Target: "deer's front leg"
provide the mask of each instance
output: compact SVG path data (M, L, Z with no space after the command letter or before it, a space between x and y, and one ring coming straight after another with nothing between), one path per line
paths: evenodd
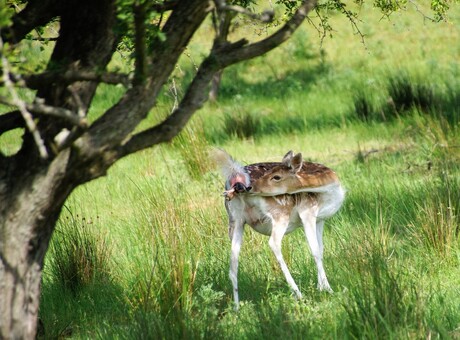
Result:
M229 276L232 283L233 289L233 294L235 306L234 307L236 311L239 306L238 281L237 277L238 271L238 260L243 238L244 224L241 219L236 221L233 221L233 226L231 227L233 231L232 234L231 255Z
M238 199L235 199L231 201L225 201L225 205L229 219L229 235L231 242L231 252L230 267L229 276L232 283L233 289L233 294L235 306L234 305L236 311L239 306L238 281L237 277L238 271L238 260L243 238L244 226L245 222L242 214L244 206L242 201Z
M273 252L282 270L289 285L294 292L297 298L301 300L302 295L291 274L286 264L282 254L281 246L282 240L287 229L289 220L282 219L277 221L273 221L272 232L269 241L269 245Z

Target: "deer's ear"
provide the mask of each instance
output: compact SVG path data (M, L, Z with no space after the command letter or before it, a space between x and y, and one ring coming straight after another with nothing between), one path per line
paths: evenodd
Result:
M283 165L288 166L286 167L291 167L291 163L293 156L293 154L292 149L285 154L285 155L282 160Z
M299 153L292 157L290 166L293 172L297 172L301 170L303 162L302 155L303 154Z

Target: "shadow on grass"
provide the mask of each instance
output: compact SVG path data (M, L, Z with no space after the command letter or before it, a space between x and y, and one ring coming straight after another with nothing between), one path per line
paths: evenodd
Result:
M51 282L43 284L41 298L39 316L39 325L37 339L54 339L71 337L75 336L94 337L93 331L101 329L101 325L111 325L119 323L126 323L127 313L130 307L123 298L124 294L122 287L113 282L101 284L93 284L82 289L76 294L64 287L59 283L53 283Z
M325 129L340 128L343 124L344 118L340 116L325 116L320 113L317 113L308 117L296 114L277 115L276 118L270 115L264 116L257 112L252 111L242 108L238 112L224 113L222 126L206 126L204 130L206 139L211 143L221 143L233 138L238 138L242 139L263 137L269 135L282 135L302 132L307 131L317 131Z
M325 76L330 72L331 68L327 63L319 63L308 67L290 71L283 75L277 75L274 69L273 75L267 76L263 81L253 82L248 81L249 77L247 76L249 71L247 65L237 65L226 70L223 75L222 82L219 94L219 98L224 101L231 99L237 95L243 95L248 97L267 98L271 98L276 97L280 98L301 92L306 91L320 79ZM258 74L254 76L258 79Z

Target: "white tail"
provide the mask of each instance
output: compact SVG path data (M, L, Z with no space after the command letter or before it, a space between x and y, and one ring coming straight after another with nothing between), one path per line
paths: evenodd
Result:
M223 150L217 150L216 159L221 168L226 181L224 195L226 199L225 204L229 219L229 236L232 242L231 251L230 278L232 282L235 305L238 309L239 300L237 276L238 266L238 259L243 237L244 225L248 224L256 231L269 236L269 244L289 284L298 299L302 297L301 293L290 273L281 253L281 243L284 235L302 226L318 270L318 289L332 292L322 264L323 252L323 234L324 220L336 213L342 204L345 193L335 172L321 164L304 162L300 153L295 155L290 151L286 154L281 162L259 163L242 166Z

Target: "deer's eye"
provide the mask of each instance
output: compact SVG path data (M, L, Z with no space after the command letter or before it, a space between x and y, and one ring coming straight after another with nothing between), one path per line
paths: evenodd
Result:
M271 179L275 181L280 181L281 179L281 177L277 175L276 175L271 178Z

